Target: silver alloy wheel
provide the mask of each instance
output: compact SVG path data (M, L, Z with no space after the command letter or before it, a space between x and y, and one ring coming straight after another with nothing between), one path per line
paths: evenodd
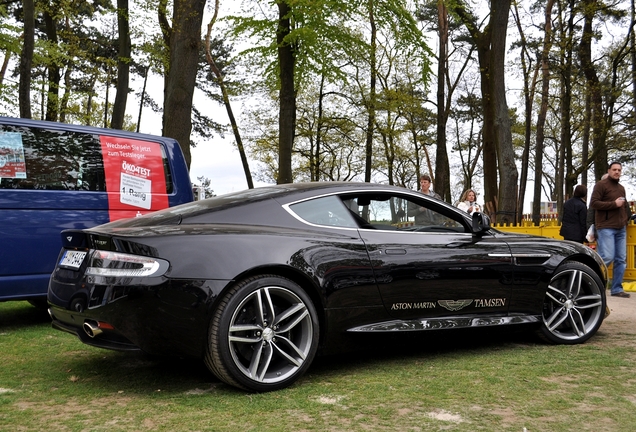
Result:
M585 341L595 333L603 319L605 311L605 305L603 289L594 273L588 267L578 263L572 263L555 275L549 284L545 299L543 313L544 333L552 342L569 343L579 343Z
M234 364L246 377L260 383L272 384L285 380L301 368L310 352L314 335L312 320L306 304L293 292L285 288L274 286L265 286L254 291L244 298L236 308L231 316L228 338L228 344Z

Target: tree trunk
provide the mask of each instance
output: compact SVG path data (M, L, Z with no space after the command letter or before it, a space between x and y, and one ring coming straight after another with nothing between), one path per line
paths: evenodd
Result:
M129 17L128 0L117 0L118 31L119 35L118 60L118 69L116 89L116 95L113 107L111 122L110 127L117 129L122 129L124 125L124 120L128 93L129 91L129 71L131 59L131 44L129 26Z
M566 194L573 191L576 180L576 176L572 176L573 167L572 163L571 120L572 83L573 55L573 44L575 5L573 0L568 0L568 9L569 17L565 31L560 33L564 36L561 41L563 56L562 64L561 81L560 115L561 119L561 132L560 137L561 145L564 149L567 164L564 190ZM587 148L583 146L581 165L587 167ZM563 201L568 198L563 197L557 200L557 206L559 214L562 214L562 209ZM587 184L587 169L583 169L582 184Z
M377 72L376 65L376 49L377 31L374 13L374 0L368 0L367 7L368 7L369 21L371 31L370 50L370 85L369 98L367 104L368 114L366 134L365 153L365 182L371 182L372 160L373 142L375 119L376 91Z
M24 41L21 53L19 67L20 76L18 93L20 117L29 119L32 117L31 108L31 99L30 95L31 81L31 69L34 49L35 27L35 8L33 0L23 0L24 26Z
M64 75L64 92L61 99L60 106L59 121L63 123L66 122L66 115L68 111L68 105L70 97L71 91L71 64L69 63L66 68Z
M151 66L146 66L144 69L144 73L143 78L144 78L141 92L140 96L140 100L137 121L136 132L140 132L140 126L142 115L145 98L149 71Z
M284 39L291 33L291 17L292 9L286 0L277 1L279 12L277 35L278 56L280 73L279 110L279 168L277 180L277 184L293 183L292 160L292 154L295 131L296 99L295 82L294 78L295 70L295 52L293 44Z
M482 97L483 125L482 131L483 141L484 198L485 211L492 216L496 216L498 200L497 171L497 147L495 131L495 100L493 86L493 77L491 72L492 62L492 21L495 17L491 12L491 21L485 28L483 32L479 31L479 26L473 15L466 10L466 6L461 2L447 3L447 7L453 11L465 26L471 37L473 43L477 49L480 73L480 85ZM497 2L502 0L493 0L492 7L493 9Z
M59 84L61 79L60 72L60 68L54 60L47 65L48 73L48 87L45 119L49 121L57 121L59 113ZM43 14L48 42L54 45L58 45L57 26L53 18L47 10Z
M517 223L521 222L523 218L523 210L527 184L529 168L530 151L532 134L532 115L534 95L536 87L538 72L538 68L531 66L531 58L528 49L527 41L521 23L516 3L514 5L514 13L515 19L520 36L520 42L521 54L520 59L522 64L524 105L525 126L524 135L524 148L522 153L520 182L518 199L517 204ZM531 79L531 69L534 69Z
M552 44L551 17L552 13L553 0L549 0L545 6L544 39L541 60L541 80L542 84L541 91L541 102L537 119L536 132L535 161L535 172L533 202L533 223L538 226L540 222L540 208L542 189L544 141L545 139L545 124L548 107L548 103L550 82L549 55Z
M12 52L10 49L6 49L5 54L2 65L0 68L0 87L3 83L4 79L12 54Z
M582 9L584 17L583 33L579 47L579 56L581 64L581 68L586 78L588 90L591 98L591 119L592 141L592 153L591 157L594 159L595 177L599 178L608 170L608 163L607 159L608 155L606 143L602 139L603 119L601 87L596 70L591 58L591 45L594 37L593 20L595 14L599 6L596 0L584 0L582 3Z
M172 36L173 32L167 17L168 9L168 0L159 0L157 17L159 26L161 30L162 40L166 51L163 63L164 66L163 71L163 79L164 83L163 87L164 105L167 98L168 82L168 78L170 66L170 51ZM162 134L166 126L165 110L162 114Z
M167 78L166 97L164 104L164 128L163 135L176 139L182 148L188 168L191 164L190 136L192 128L192 102L198 66L199 54L201 43L201 27L205 0L175 0L174 5L172 35L170 39L170 65Z
M104 103L103 122L102 127L106 129L109 125L108 118L109 108L110 98L109 100L110 94L110 86L111 82L112 70L110 65L108 65L105 86L105 99Z
M436 192L440 195L442 199L451 202L450 185L450 172L448 154L446 142L447 111L445 105L445 90L444 79L447 75L447 57L448 35L448 12L442 1L438 0L439 62L438 60L437 107L437 146L436 157L435 182L434 187Z
M630 24L632 30L630 36L631 69L632 87L632 115L636 115L636 37L634 29L636 24L636 4L635 0L631 0L630 5L630 12L631 20Z
M583 123L582 124L582 150L586 155L589 154L591 122L592 113L591 102L591 97L588 91L585 95ZM595 176L593 181L600 180L600 176Z
M505 66L506 38L511 0L491 0L491 21L492 25L491 44L492 49L490 75L492 82L492 90L494 114L494 127L499 168L500 182L498 200L497 223L513 223L516 219L518 173L515 160L515 155L512 143L512 136L510 118L506 98L506 83Z
M323 105L325 96L324 92L325 80L325 74L322 72L321 77L318 99L318 117L316 127L316 143L315 150L310 157L310 173L312 181L319 181L320 179L321 162L322 130L324 119L323 120L324 110Z

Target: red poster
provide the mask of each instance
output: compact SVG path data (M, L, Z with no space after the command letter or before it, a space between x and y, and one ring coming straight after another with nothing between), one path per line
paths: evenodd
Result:
M139 216L150 212L169 207L161 147L159 143L116 137L100 136L108 196L109 208L109 216L111 221L124 218Z

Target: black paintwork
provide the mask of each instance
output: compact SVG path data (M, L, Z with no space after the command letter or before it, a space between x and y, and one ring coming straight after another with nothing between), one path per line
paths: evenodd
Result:
M267 187L200 201L157 212L140 218L119 221L86 230L65 231L62 235L65 249L111 250L160 258L170 263L169 272L158 278L109 278L84 275L87 259L77 271L57 267L51 277L48 296L55 328L77 334L84 343L111 349L140 349L149 353L202 357L204 352L211 314L221 294L236 281L258 274L275 274L294 280L311 296L321 320L321 345L323 350L335 347L341 336L379 331L426 330L419 322L424 319L435 324L428 328L472 326L480 322L495 325L538 322L548 282L558 266L568 259L588 264L605 282L606 269L597 254L585 246L546 238L502 233L488 227L482 231L473 232L471 218L447 204L401 188L365 183L308 183ZM312 225L301 220L285 209L285 205L322 195L360 193L364 191L373 194L400 194L451 215L461 224L463 232L427 233ZM91 339L81 327L88 320L106 322L114 327Z

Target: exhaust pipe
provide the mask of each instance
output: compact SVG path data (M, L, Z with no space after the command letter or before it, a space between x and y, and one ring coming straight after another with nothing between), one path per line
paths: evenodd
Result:
M99 323L94 321L90 321L86 320L83 325L83 328L85 332L89 337L93 338L97 336L103 332L103 330L99 327Z

